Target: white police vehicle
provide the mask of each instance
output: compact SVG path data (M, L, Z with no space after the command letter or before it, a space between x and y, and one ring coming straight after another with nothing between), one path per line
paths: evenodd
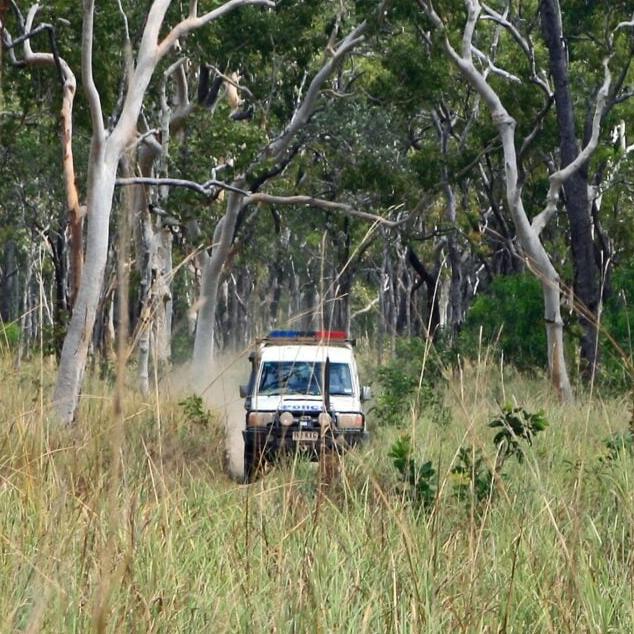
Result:
M256 350L250 355L251 371L249 383L240 387L240 395L245 398L246 424L244 434L244 471L247 481L254 479L263 464L272 461L282 452L302 451L316 460L323 451L338 451L357 444L367 438L366 420L360 404L371 396L369 387L360 385L353 350L354 341L343 331L308 331L276 330L257 342Z

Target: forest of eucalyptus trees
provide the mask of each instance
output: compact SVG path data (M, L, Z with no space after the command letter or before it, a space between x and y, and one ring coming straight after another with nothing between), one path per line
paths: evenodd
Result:
M0 0L0 307L3 347L9 346L17 361L37 352L56 357L55 413L63 423L73 422L87 366L106 369L124 353L143 394L170 364L188 362L203 382L217 350L244 348L273 326L342 328L384 350L398 337L420 337L468 354L470 338L491 337L503 348L510 332L540 348L534 354L564 401L599 377L629 374L629 304L634 298L633 224L634 11L630 0L594 4L579 0L381 0L239 0L199 2L84 0L81 9L67 0L54 0L40 7L17 0ZM505 361L523 367L531 364L509 342ZM527 309L536 302L541 306L537 317Z

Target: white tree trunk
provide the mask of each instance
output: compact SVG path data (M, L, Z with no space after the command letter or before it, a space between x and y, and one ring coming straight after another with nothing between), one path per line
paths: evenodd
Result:
M65 423L71 423L74 418L85 368L88 349L91 339L101 292L108 251L109 225L118 156L107 156L103 151L92 155L88 186L87 206L90 211L87 222L86 259L81 278L79 290L66 337L63 344L54 396L54 404L60 420Z
M235 192L229 192L226 198L226 209L225 214L218 224L215 229L211 255L206 257L203 271L202 280L201 296L199 304L192 362L193 376L198 377L203 381L212 368L214 352L215 323L219 284L224 264L229 254L239 213L242 207L243 196ZM243 183L239 181L232 184L238 188L242 187Z
M172 304L171 286L172 266L172 247L173 237L170 229L162 228L156 237L157 245L155 256L155 265L158 275L154 289L154 294L156 298L156 311L154 323L155 327L155 354L157 363L168 363L171 359Z

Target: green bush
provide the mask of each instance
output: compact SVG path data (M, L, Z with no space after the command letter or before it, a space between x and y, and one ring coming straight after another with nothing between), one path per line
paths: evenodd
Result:
M487 464L481 450L473 447L463 447L459 448L454 465L451 470L453 477L453 493L459 500L471 503L476 507L490 497L493 493L493 473Z
M8 345L9 348L13 348L19 343L20 337L20 328L16 323L0 324L0 348Z
M415 503L427 509L433 505L436 494L436 471L431 461L419 462L413 457L413 450L410 437L405 434L395 441L388 454L400 476L402 482L406 487L405 491Z
M522 407L514 407L510 405L503 405L501 409L501 414L488 423L489 427L498 430L495 435L493 441L498 449L498 463L503 462L507 457L514 456L521 463L524 458L524 451L520 443L521 439L531 446L534 436L548 427L548 423L542 411L533 413L529 412Z
M482 342L485 346L495 341L504 355L505 359L521 370L547 366L547 346L544 324L542 291L538 280L530 274L509 275L495 278L487 291L477 297L469 311L463 328L460 335L459 348L467 356L476 356L480 345L480 330L482 330Z
M459 447L451 469L453 483L451 491L454 497L462 502L471 510L478 510L486 500L492 500L495 494L494 481L506 477L504 467L508 458L513 457L521 464L525 456L523 443L531 446L535 435L545 430L549 425L542 411L532 413L521 407L508 406L501 406L501 414L490 421L487 426L496 431L492 440L496 450L495 458L490 467L481 449L472 445ZM391 447L388 455L399 474L406 494L415 502L427 510L431 508L437 496L436 470L432 462L417 459L414 455L410 437L406 435L400 437ZM608 444L608 449L616 456L623 445L612 446Z
M375 406L371 410L379 425L398 426L410 420L412 408L417 412L425 410L435 422L443 423L447 422L447 412L442 403L442 396L437 387L442 378L442 363L434 349L428 350L425 354L425 342L419 338L397 339L395 355L390 361L377 369L375 378L376 392Z
M179 406L182 408L185 419L191 424L202 427L208 427L211 423L212 416L211 413L204 405L203 399L199 395L193 394L179 402Z
M602 457L602 462L609 462L614 461L621 455L625 454L634 455L634 433L630 430L614 434L605 440L604 443L606 450L606 455Z
M612 291L605 304L601 322L600 355L599 378L604 385L608 385L620 389L630 389L633 383L632 376L633 347L632 332L634 325L634 268L627 267L614 273L612 280Z

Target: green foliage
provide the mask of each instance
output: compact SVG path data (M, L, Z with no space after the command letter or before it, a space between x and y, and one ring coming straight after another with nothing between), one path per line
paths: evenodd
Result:
M473 445L460 447L457 452L451 469L452 481L452 495L457 499L466 503L472 508L478 508L484 502L493 498L495 480L506 477L503 471L507 459L514 456L520 464L524 459L524 450L521 443L531 445L535 435L548 427L548 423L542 411L533 413L522 407L503 406L500 415L489 422L487 427L498 430L492 439L496 449L495 462L489 462L481 450ZM388 455L399 474L402 481L408 485L407 491L411 498L427 509L434 503L436 495L435 469L431 461L419 462L414 456L410 437L406 435L400 437L391 447ZM633 447L634 441L629 440Z
M506 361L521 369L545 367L547 363L547 352L546 337L543 318L543 303L540 285L534 276L529 273L495 278L486 292L477 296L468 313L465 324L460 336L460 348L466 355L477 356L479 349L481 332L483 345L495 342L504 355Z
M194 425L202 427L208 427L211 423L212 419L211 412L205 408L203 400L201 396L193 394L179 402L179 404L187 421Z
M0 349L6 346L13 348L19 343L20 337L20 329L17 323L9 323L7 324L0 324Z
M503 469L507 459L514 456L520 464L524 459L524 449L521 443L532 445L534 436L548 427L548 423L542 411L530 412L523 407L506 405L501 408L501 414L486 424L489 428L498 430L492 439L497 451L493 470L487 463L480 449L460 447L451 473L459 478L454 484L454 493L461 499L471 498L476 506L493 496L493 485L495 478L501 478L505 476Z
M456 456L455 463L451 470L453 477L453 493L460 500L473 500L477 505L489 498L492 494L494 477L482 454L481 450L470 447L460 447Z
M602 458L602 462L611 462L617 460L619 456L626 454L632 456L634 455L634 433L630 430L623 432L614 434L605 440L604 444L607 451L606 455Z
M402 481L408 486L407 492L416 503L427 509L433 505L436 494L436 472L431 461L419 463L413 456L413 451L411 439L407 434L397 439L391 447L388 456L399 473Z
M441 379L441 366L437 356L430 350L425 351L425 342L419 338L397 339L395 353L392 359L376 370L376 381L378 387L373 414L380 425L399 426L406 422L411 416L412 410L416 416L424 410L436 422L443 423L447 422L447 414L437 387Z
M534 436L548 427L548 423L542 411L532 413L521 407L514 407L510 405L503 405L501 409L501 414L488 423L488 427L499 430L492 440L500 452L498 461L514 455L520 463L524 460L524 453L519 441L524 441L531 446Z
M634 325L634 269L630 264L615 272L612 281L612 291L605 305L601 325L601 348L603 354L600 360L599 377L603 384L622 390L630 389L632 385L632 370L633 348L632 329Z

